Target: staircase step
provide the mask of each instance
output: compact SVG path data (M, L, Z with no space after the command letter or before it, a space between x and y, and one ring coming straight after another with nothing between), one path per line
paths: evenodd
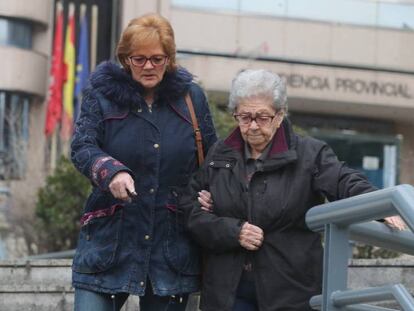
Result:
M74 295L71 285L71 268L72 260L66 259L51 260L47 259L38 259L29 261L21 260L0 261L0 311L60 311L73 310ZM402 283L409 291L414 292L414 258L402 259L354 260L350 262L348 286L352 288L358 288L373 287L388 284ZM130 296L121 311L139 311L139 298L135 296ZM198 295L192 295L186 311L198 311ZM384 307L397 307L393 302L380 304Z

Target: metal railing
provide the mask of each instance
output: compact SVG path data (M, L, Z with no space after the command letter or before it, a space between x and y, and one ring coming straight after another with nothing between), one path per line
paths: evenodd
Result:
M25 260L29 260L48 259L73 259L76 250L74 249L69 250L56 252L53 252L36 255L29 256L25 258Z
M409 254L414 255L414 187L406 184L389 188L317 206L309 210L306 215L306 223L311 230L319 232L324 231L324 242L323 286L322 295L311 297L310 304L312 308L327 311L358 311L366 311L395 310L367 304L366 303L394 300L401 306L403 311L414 311L414 299L405 287L401 284L362 289L347 289L348 263L348 251L349 239ZM374 221L385 217L399 215L405 222L411 231L396 231L383 224Z

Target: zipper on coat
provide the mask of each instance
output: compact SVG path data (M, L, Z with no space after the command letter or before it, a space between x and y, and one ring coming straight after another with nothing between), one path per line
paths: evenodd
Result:
M248 187L245 193L245 194L247 197L247 219L250 224L254 224L253 223L252 206L253 202L251 195L251 192L250 192Z
M253 213L253 201L252 194L253 194L250 190L250 184L253 179L256 172L254 172L249 181L246 183L245 194L247 198L247 217L249 224L254 224ZM244 268L247 273L251 273L254 269L254 253L246 250L246 255L244 264Z
M254 255L253 251L245 250L246 256L245 254L243 273L252 273L253 269ZM247 199L247 220L249 224L253 224L252 205L252 201L251 192L250 192L248 187L247 187L245 192L244 193Z

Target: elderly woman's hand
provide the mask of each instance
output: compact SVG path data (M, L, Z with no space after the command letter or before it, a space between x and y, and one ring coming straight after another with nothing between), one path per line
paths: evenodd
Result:
M201 209L205 210L203 211L212 212L213 210L213 202L211 197L211 193L205 190L200 190L202 191L198 192L198 200L201 205Z
M405 230L407 226L406 225L402 219L398 216L391 216L393 217L388 217L384 219L386 225L394 229L401 230L399 231Z
M247 222L245 222L242 227L239 237L239 242L241 246L248 250L258 250L262 244L263 242L264 236L263 231L260 227L250 224Z
M135 191L134 181L130 174L126 172L118 172L112 179L109 185L109 188L112 194L115 198L130 202L131 200L130 194L134 196L136 196L137 195Z

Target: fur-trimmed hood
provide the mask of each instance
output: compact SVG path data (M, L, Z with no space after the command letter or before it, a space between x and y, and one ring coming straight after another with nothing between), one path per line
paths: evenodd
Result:
M132 105L139 106L142 102L143 87L133 79L131 75L121 67L113 62L105 61L98 65L95 71L91 74L90 81L90 87L101 94L113 103L120 106ZM180 67L172 72L166 72L163 79L156 90L156 97L164 101L175 100L184 95L189 89L193 79L193 75L184 68Z

